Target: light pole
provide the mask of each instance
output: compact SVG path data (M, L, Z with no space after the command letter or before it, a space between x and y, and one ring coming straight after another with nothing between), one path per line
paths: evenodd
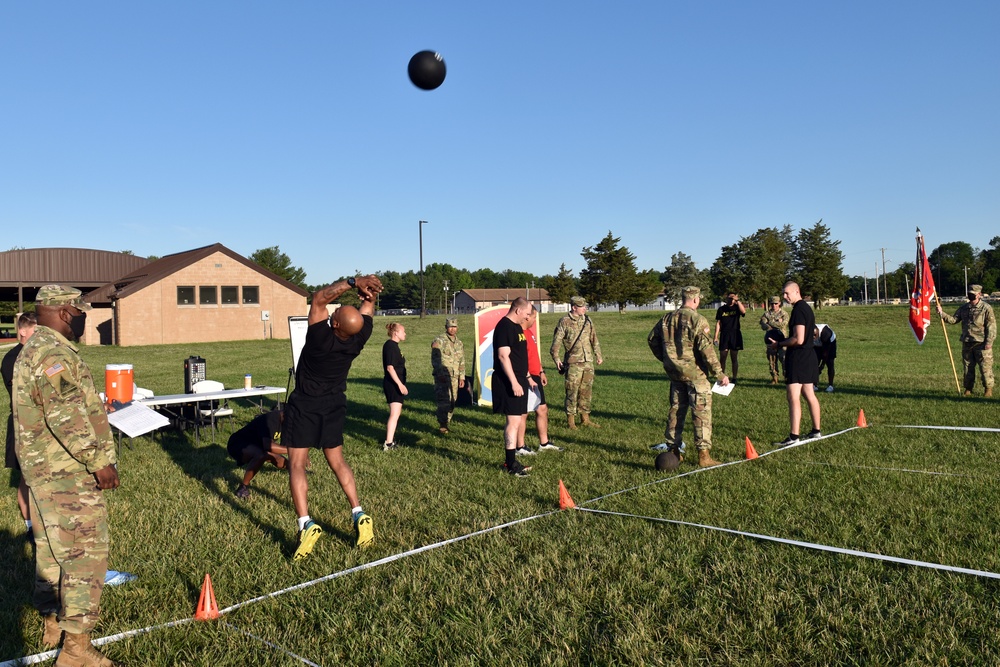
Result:
M424 286L423 256L422 247L422 228L424 224L427 224L427 221L420 220L418 225L419 233L420 272L421 302L420 318L424 318L426 314L426 298Z

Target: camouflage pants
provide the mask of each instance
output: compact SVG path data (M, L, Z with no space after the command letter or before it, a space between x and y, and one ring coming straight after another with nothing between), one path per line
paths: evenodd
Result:
M447 427L452 418L459 387L459 377L456 373L448 376L435 376L435 396L437 407L437 418L440 426Z
M68 633L88 633L95 629L99 616L101 595L107 570L109 544L107 514L103 496L91 474L73 476L66 480L30 488L33 531L36 542L36 576L33 604L42 615L56 613L61 628Z
M568 363L569 368L565 376L565 389L566 393L565 406L567 415L589 414L591 410L592 389L595 375L593 364L589 362Z
M986 350L983 342L965 342L963 346L962 355L964 378L964 389L971 391L975 386L977 366L981 375L984 388L990 388L994 386L993 363L993 349Z
M779 381L783 380L784 376L784 349L776 350L771 350L769 347L766 351L766 355L772 380Z
M665 442L669 445L681 445L687 412L691 409L695 442L697 450L710 450L712 445L712 406L711 385L706 381L694 383L674 381L670 381L670 406L665 434Z

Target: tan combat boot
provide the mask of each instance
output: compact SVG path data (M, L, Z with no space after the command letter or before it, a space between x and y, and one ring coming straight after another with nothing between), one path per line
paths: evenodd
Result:
M964 392L964 396L967 397L973 396L972 395L972 391L968 389L967 388Z
M67 632L64 636L63 646L54 667L116 667L116 664L105 656L93 646L88 633L75 634Z
M699 459L699 467L705 468L719 465L721 462L712 459L710 454L710 450L706 449L703 449L698 451Z
M577 428L575 420L575 415L568 415L568 428L572 430L576 430Z
M43 618L44 623L42 641L43 645L48 648L54 648L58 646L62 639L62 635L63 631L58 623L56 614L46 614Z
M992 398L992 387L986 387L984 397L987 398Z
M589 413L581 413L582 419L582 425L587 427L596 428L601 428L599 424L595 422L590 419Z

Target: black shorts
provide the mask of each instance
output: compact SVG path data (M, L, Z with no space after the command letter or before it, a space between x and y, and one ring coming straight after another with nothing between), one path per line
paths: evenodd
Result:
M814 351L807 348L794 348L786 350L785 363L786 384L816 384L819 379L818 362Z
M722 351L733 350L738 351L743 349L743 340L741 331L737 330L730 332L721 332L720 337L719 350Z
M390 378L385 378L383 382L383 391L387 404L396 403L404 403L405 396L400 392L397 383Z
M521 397L515 397L511 388L503 375L493 373L493 389L492 400L494 413L508 415L522 415L527 413L528 394L527 377L521 381L523 392Z
M227 451L232 459L240 466L247 466L256 458L264 453L263 449L259 445L248 443L244 441L233 441L231 437L227 445Z
M544 389L542 384L540 375L532 375L532 379L536 382L536 387L540 400L539 406L546 405L546 401L544 393Z
M20 471L19 463L16 457L14 443L13 420L12 415L8 417L5 462L5 467L8 468Z
M343 429L346 416L346 397L312 397L293 392L285 406L284 421L282 427L282 445L288 448L317 448L324 449L343 446Z

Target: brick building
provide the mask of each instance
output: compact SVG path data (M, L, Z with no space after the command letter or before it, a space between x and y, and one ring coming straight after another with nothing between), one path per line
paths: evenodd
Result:
M86 343L127 346L274 338L289 339L288 316L308 314L307 300L309 292L270 272L222 245L217 244L163 257L88 293L85 298L94 308L88 315Z

